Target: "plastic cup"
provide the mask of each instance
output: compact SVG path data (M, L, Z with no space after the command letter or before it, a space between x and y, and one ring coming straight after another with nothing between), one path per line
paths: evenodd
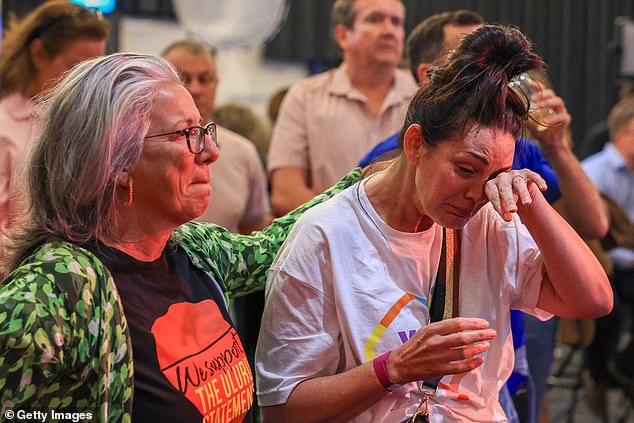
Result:
M523 73L513 79L509 84L510 87L515 90L521 95L526 97L529 102L529 114L535 123L536 130L541 131L545 131L549 129L549 126L545 124L545 119L555 113L552 109L541 109L534 106L530 101L531 98L536 91L533 87L534 80L527 74Z

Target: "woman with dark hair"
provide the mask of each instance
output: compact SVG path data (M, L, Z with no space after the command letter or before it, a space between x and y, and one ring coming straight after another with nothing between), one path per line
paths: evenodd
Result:
M247 415L253 400L253 380L245 353L227 309L229 298L262 289L270 263L296 218L310 203L277 220L270 227L249 236L234 235L215 225L190 222L206 210L211 194L209 165L219 158L215 123L205 122L173 67L159 57L134 54L116 54L79 63L45 98L42 130L27 166L27 213L13 235L8 277L0 284L0 402L4 414L8 409L64 411L102 422L149 422L251 421ZM359 178L359 171L354 171L330 195ZM312 204L325 200L329 195L320 195Z
M528 116L528 100L510 87L510 82L524 72L544 66L519 30L488 24L466 36L444 65L432 72L431 81L413 97L400 137L402 152L386 169L351 187L336 198L307 212L294 227L272 266L267 285L267 299L256 357L258 396L265 422L300 422L507 421L497 396L513 368L513 351L508 310L520 309L545 319L554 314L573 318L601 316L612 308L610 285L599 263L577 234L547 203L540 191L547 188L542 178L528 170L511 170L515 143Z

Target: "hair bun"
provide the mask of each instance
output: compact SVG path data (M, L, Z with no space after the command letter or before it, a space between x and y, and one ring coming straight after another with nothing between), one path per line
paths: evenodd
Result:
M406 124L418 123L422 126L424 139L427 143L434 145L452 137L460 137L473 125L484 127L495 127L519 136L528 112L527 102L509 87L509 83L515 76L534 69L543 69L544 64L540 57L531 51L531 43L515 28L496 25L484 25L475 31L465 36L459 45L439 68L434 71L428 84L423 87L412 100L408 112Z
M496 25L485 25L467 35L452 56L459 57L472 63L474 74L486 71L494 74L503 73L509 81L516 76L529 70L542 67L543 63L540 57L531 51L532 45L518 29Z

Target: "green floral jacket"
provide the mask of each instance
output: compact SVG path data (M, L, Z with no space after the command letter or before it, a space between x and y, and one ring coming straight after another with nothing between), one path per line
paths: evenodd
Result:
M131 422L133 387L133 365L131 343L121 301L109 270L89 251L60 239L51 239L39 248L0 284L0 404L2 411L48 409L92 412L94 421ZM223 286L226 299L263 289L270 264L297 218L307 209L327 199L360 179L360 169L355 169L329 190L284 217L275 220L270 227L247 236L232 234L215 225L191 222L178 228L172 237L188 254L194 264Z

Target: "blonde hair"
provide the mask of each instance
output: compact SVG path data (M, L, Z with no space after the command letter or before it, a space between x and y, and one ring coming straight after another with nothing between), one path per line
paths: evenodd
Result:
M631 119L634 119L634 97L626 97L620 101L613 107L608 116L607 124L611 140L613 140L618 132L629 123Z

